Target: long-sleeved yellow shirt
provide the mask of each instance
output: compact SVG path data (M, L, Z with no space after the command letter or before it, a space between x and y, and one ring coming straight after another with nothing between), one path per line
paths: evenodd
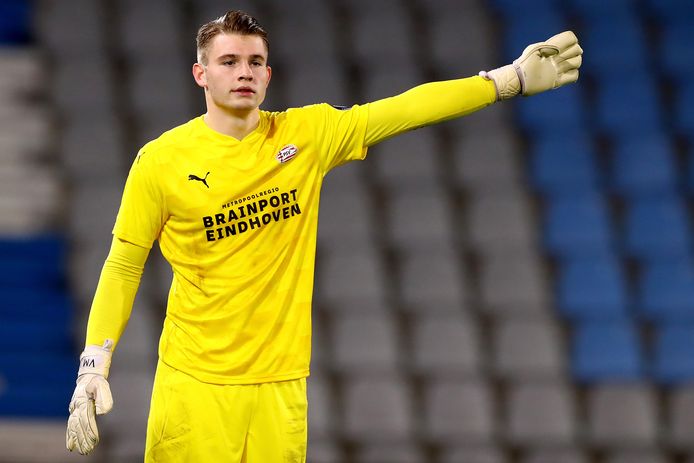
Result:
M163 254L172 267L174 273L159 350L162 361L203 381L220 384L244 384L295 379L309 375L312 295L320 186L327 171L343 163L364 158L368 147L402 132L468 114L496 101L494 83L479 77L423 84L397 96L342 110L323 104L277 112L260 111L259 127L241 141L214 131L199 117L167 132L141 149L129 173L114 230L114 240L96 291L88 323L86 344L101 345L106 337L117 342L127 323L147 255L154 240L158 240Z

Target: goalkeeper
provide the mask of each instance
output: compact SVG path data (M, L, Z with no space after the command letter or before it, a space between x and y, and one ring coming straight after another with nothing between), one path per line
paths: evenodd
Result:
M364 159L369 147L394 135L471 113L500 100L543 92L577 80L582 51L573 32L563 32L543 42L528 46L514 63L470 78L423 84L397 96L346 109L320 104L275 113L260 110L272 73L267 61L269 48L266 33L255 19L236 10L202 26L197 35L197 61L191 70L196 83L204 90L207 112L147 143L136 156L127 179L113 232L113 241L93 299L65 436L67 448L87 455L99 441L95 417L112 409L113 401L107 380L112 356L128 320L148 252L156 239L173 271L149 413L145 455L145 462L305 462L307 427L306 378L309 374L311 335L311 309L320 186L328 170L350 161Z

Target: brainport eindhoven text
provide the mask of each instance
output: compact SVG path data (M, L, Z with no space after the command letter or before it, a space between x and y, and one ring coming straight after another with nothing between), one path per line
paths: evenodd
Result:
M288 219L301 213L300 207L297 201L297 190L293 189L288 192L278 192L279 188L274 190L279 193L269 195L253 195L248 198L253 202L235 201L229 204L245 203L238 206L231 207L227 204L223 205L224 211L211 216L202 217L207 241L214 241L246 232L246 231L258 229L273 222ZM261 198L254 201L256 197Z

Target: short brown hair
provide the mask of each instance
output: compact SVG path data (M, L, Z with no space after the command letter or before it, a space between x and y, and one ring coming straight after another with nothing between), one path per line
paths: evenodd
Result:
M233 33L244 35L255 35L260 37L263 41L268 52L269 52L269 44L266 32L254 17L244 12L236 10L231 10L218 18L202 25L198 31L196 39L197 51L197 60L203 65L207 64L207 52L209 44L214 37L222 33L232 34Z

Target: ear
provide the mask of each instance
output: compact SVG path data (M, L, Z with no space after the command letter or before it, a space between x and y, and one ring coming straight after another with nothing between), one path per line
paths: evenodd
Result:
M270 66L266 66L267 70L267 76L266 89L268 85L269 86L270 81L272 76L272 69Z
M206 72L204 66L197 62L192 65L192 73L195 81L197 85L207 90Z

